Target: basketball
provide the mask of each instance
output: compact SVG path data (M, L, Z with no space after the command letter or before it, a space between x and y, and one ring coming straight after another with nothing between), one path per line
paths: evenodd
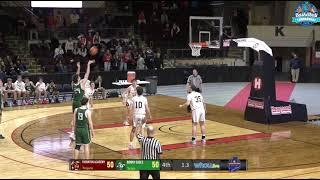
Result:
M89 51L89 52L91 56L95 56L98 52L98 48L96 46L92 46Z

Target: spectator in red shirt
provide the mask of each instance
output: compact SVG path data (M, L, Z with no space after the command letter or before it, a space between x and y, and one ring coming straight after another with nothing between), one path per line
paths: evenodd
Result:
M87 50L88 49L92 46L93 41L93 37L91 33L90 32L86 38L86 40L87 44L86 42L87 46Z
M78 36L80 46L82 47L83 45L85 48L86 44L86 37L82 34Z
M142 10L139 14L138 19L138 24L141 25L142 23L146 24L146 21L145 16L143 11Z
M51 11L47 17L47 26L51 31L55 26L55 19L52 12Z
M103 57L104 67L104 71L110 71L111 63L112 59L112 55L109 50L107 50Z
M130 60L131 58L131 54L127 51L125 51L122 56L121 59L120 68L121 72L122 70L127 71L127 64Z

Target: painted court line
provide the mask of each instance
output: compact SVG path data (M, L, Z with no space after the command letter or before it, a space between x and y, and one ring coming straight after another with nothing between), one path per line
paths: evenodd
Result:
M179 117L174 117L164 118L154 119L150 122L147 124L159 123L168 122L179 121L186 120L190 120L191 122L191 117L189 116L183 116ZM94 125L94 129L100 129L111 128L120 127L124 127L123 123L114 123L112 124L106 124ZM62 129L63 132L67 132L66 133L71 131L71 128L66 128Z
M255 134L250 134L235 136L219 138L212 140L207 140L206 145L219 144L225 143L238 141L242 140L246 140L262 138L266 138L271 137L271 134L269 133L253 133ZM169 150L185 148L197 146L202 146L202 145L201 141L197 141L196 145L192 145L191 143L187 142L183 143L171 144L166 145L162 145L162 149L165 150ZM135 149L119 151L120 153L125 154L132 155L136 154L140 154L140 147L139 149Z

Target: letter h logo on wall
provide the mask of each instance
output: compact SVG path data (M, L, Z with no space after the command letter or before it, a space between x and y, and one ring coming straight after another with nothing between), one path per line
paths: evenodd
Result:
M254 80L253 85L255 90L260 90L262 86L262 79L259 77L255 77Z

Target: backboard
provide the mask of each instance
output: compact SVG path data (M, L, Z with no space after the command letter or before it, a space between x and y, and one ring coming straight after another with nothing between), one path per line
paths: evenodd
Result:
M202 48L207 48L205 47L212 48L220 48L220 44L223 32L223 17L219 17L199 16L190 16L189 19L189 44L200 43L202 46Z

